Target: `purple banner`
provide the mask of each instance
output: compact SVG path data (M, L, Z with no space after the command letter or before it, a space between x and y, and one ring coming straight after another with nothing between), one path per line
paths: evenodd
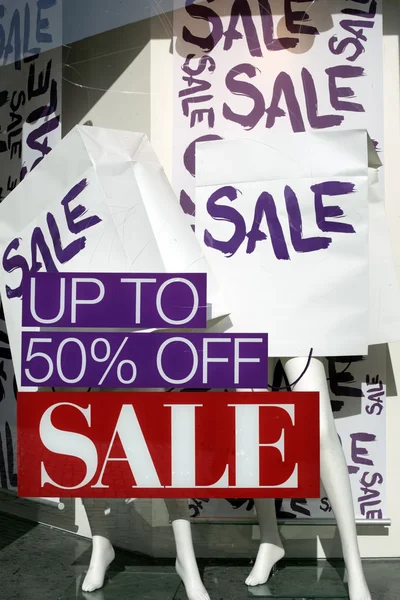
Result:
M45 327L92 328L96 327L107 328L205 328L207 320L207 286L205 273L184 274L106 273L95 274L46 272L24 277L23 286L22 327L38 326Z
M268 384L268 359L267 334L214 334L116 333L22 332L22 385L30 387L39 385L61 387L154 388L177 387L210 389L243 388L266 389Z

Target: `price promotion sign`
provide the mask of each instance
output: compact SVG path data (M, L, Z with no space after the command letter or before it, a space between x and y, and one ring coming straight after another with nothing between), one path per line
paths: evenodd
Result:
M62 494L66 497L200 497L317 497L319 493L319 468L318 393L234 393L238 389L266 390L268 386L267 333L207 333L207 283L205 274L92 274L38 273L24 278L21 382L24 388L53 387L121 389L130 393L109 392L77 393L20 392L18 402L19 496L38 497ZM186 389L228 389L232 392L169 394L134 389L172 388Z

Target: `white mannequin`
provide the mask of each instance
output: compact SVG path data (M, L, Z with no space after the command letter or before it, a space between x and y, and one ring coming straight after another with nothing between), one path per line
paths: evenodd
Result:
M192 539L188 505L187 500L165 500L171 518L176 548L176 570L186 589L188 600L211 600L201 580L194 551ZM99 527L94 531L93 524L94 519L90 517L87 504L86 509L92 529L92 553L89 568L82 585L82 591L87 592L93 592L103 586L106 572L115 557L114 549L108 535L106 526L100 522L107 519L109 508L105 508L106 504L102 500L96 501L90 501L97 504L95 519ZM97 535L97 531L101 531L105 535ZM173 518L179 514L179 518Z
M348 575L349 595L350 600L372 600L365 580L358 546L354 510L347 465L337 433L331 408L329 392L323 362L313 357L306 372L294 387L292 391L318 391L320 395L320 467L321 479L334 513L342 544L343 555ZM260 544L255 564L246 581L247 586L257 586L267 582L272 568L284 555L282 543L279 535L273 499L255 500L260 529ZM304 371L305 358L285 359L284 367L289 381L296 381Z

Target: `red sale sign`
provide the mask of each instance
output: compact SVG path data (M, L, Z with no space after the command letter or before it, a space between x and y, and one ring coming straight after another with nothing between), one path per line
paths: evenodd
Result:
M198 393L117 392L73 393L26 392L18 394L18 459L19 477L18 494L22 497L85 497L128 498L132 497L165 498L201 497L216 498L243 497L319 497L319 394L313 392L279 393Z

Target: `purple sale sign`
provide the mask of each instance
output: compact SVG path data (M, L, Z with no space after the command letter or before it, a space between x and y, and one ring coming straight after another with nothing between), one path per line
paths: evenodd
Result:
M147 273L99 273L95 274L50 272L24 276L22 300L22 327L100 328L205 328L207 320L207 285L205 273L183 274Z
M69 387L150 388L180 387L204 389L243 388L266 389L268 385L267 334L211 334L119 333L22 332L22 385L29 387L44 386Z

